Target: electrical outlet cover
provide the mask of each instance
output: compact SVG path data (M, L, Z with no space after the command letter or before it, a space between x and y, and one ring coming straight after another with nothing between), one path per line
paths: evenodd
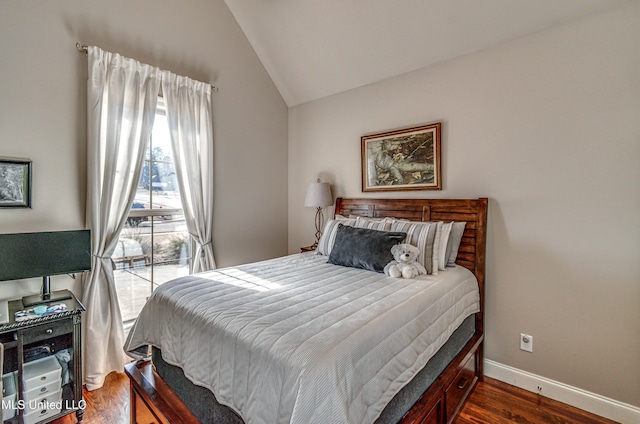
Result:
M526 335L528 334L521 333L520 338L520 349L525 351L532 352L533 346L533 337L530 335Z

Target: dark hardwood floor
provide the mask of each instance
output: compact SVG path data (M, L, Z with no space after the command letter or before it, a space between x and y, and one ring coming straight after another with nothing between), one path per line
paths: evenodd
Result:
M551 399L526 391L491 378L485 377L484 382L478 384L455 421L456 424L483 424L487 423L496 424L510 423L551 424L615 424L615 422L575 408Z
M107 376L104 386L97 390L91 391L83 390L84 398L86 402L86 406L83 418L82 423L93 424L127 424L130 422L129 397L129 380L123 371L122 373L112 373ZM77 422L75 414L70 414L60 419L53 421L53 424L69 424Z
M577 409L553 400L517 388L490 378L485 378L484 382L478 384L456 420L455 424L497 424L508 423L531 424L613 424L614 422ZM85 391L84 395L87 402L83 423L92 424L129 424L129 383L124 373L112 373L107 378L103 388L90 392ZM57 420L53 424L67 424L76 423L75 415L71 415Z

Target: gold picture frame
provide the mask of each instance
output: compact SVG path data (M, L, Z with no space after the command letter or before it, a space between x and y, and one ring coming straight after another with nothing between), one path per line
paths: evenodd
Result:
M361 136L362 177L362 192L385 191L428 190L442 190L441 163L441 122L431 124Z

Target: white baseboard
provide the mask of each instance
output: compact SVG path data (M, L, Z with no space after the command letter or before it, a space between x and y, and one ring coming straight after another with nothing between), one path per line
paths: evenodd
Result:
M605 418L624 424L640 423L640 408L596 394L559 382L486 359L483 364L485 376L499 380L509 384L541 395L592 413Z

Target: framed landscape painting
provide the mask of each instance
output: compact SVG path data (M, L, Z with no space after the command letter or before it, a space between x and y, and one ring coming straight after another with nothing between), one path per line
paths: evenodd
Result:
M8 159L0 158L0 208L9 208L16 207L31 208L31 177L32 173L31 168L32 162L27 160Z
M441 173L441 123L437 123L368 135L361 137L362 171L362 191L442 190Z

